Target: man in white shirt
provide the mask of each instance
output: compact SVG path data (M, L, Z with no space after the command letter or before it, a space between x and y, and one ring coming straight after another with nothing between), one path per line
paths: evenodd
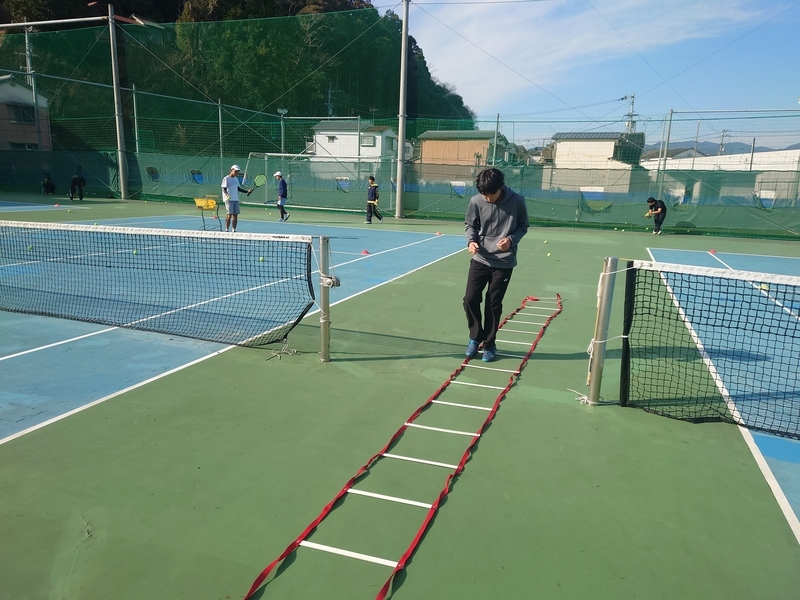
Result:
M249 193L250 190L243 188L239 185L238 173L240 172L240 167L234 163L231 168L229 175L223 178L221 185L222 195L226 209L226 213L225 229L227 233L229 231L232 223L232 231L235 232L238 222L238 216L240 212L239 192Z

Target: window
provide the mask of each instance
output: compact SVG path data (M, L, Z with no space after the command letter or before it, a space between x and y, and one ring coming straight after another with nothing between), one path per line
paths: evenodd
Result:
M14 142L10 142L10 146L12 150L29 150L34 151L38 150L38 143L28 143Z
M33 124L35 123L35 117L34 108L31 106L13 105L9 105L10 119L12 123Z
M337 137L335 136L327 136L327 141L330 143L332 143L336 141Z
M364 147L375 147L376 143L376 139L375 136L374 136L368 135L370 136L362 136L361 141L361 146Z

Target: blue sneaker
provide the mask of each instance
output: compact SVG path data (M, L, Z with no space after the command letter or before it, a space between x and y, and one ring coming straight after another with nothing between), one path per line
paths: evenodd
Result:
M495 360L496 356L496 349L495 345L490 347L484 347L483 354L482 358L483 362L491 362Z
M474 340L470 340L465 353L467 357L472 357L478 350L479 346L479 342Z

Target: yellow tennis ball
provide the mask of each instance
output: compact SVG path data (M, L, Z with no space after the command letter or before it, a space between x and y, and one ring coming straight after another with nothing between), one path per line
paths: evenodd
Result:
M547 257L550 257L551 255L551 253L547 253Z
M33 245L29 245L28 248L28 250L32 250L33 249Z
M69 213L72 211L68 209L68 213Z
M548 241L546 240L544 240L544 244L548 244Z
M133 255L138 255L138 250L134 250L133 253Z
M95 226L99 225L95 222L94 225Z
M765 291L769 290L769 285L765 283L763 283L759 285L759 289L761 290L765 290Z
M264 261L264 257L262 255L260 258L259 256L259 261L262 262Z

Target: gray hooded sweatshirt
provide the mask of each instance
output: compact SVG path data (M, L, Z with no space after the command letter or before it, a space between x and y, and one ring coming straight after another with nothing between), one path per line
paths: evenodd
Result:
M517 246L527 231L529 222L525 198L505 185L500 199L494 203L490 203L480 194L474 196L470 199L465 218L467 244L472 241L477 242L481 249L471 258L493 268L511 269L517 265ZM500 251L497 246L498 241L508 236L512 243L508 251Z

